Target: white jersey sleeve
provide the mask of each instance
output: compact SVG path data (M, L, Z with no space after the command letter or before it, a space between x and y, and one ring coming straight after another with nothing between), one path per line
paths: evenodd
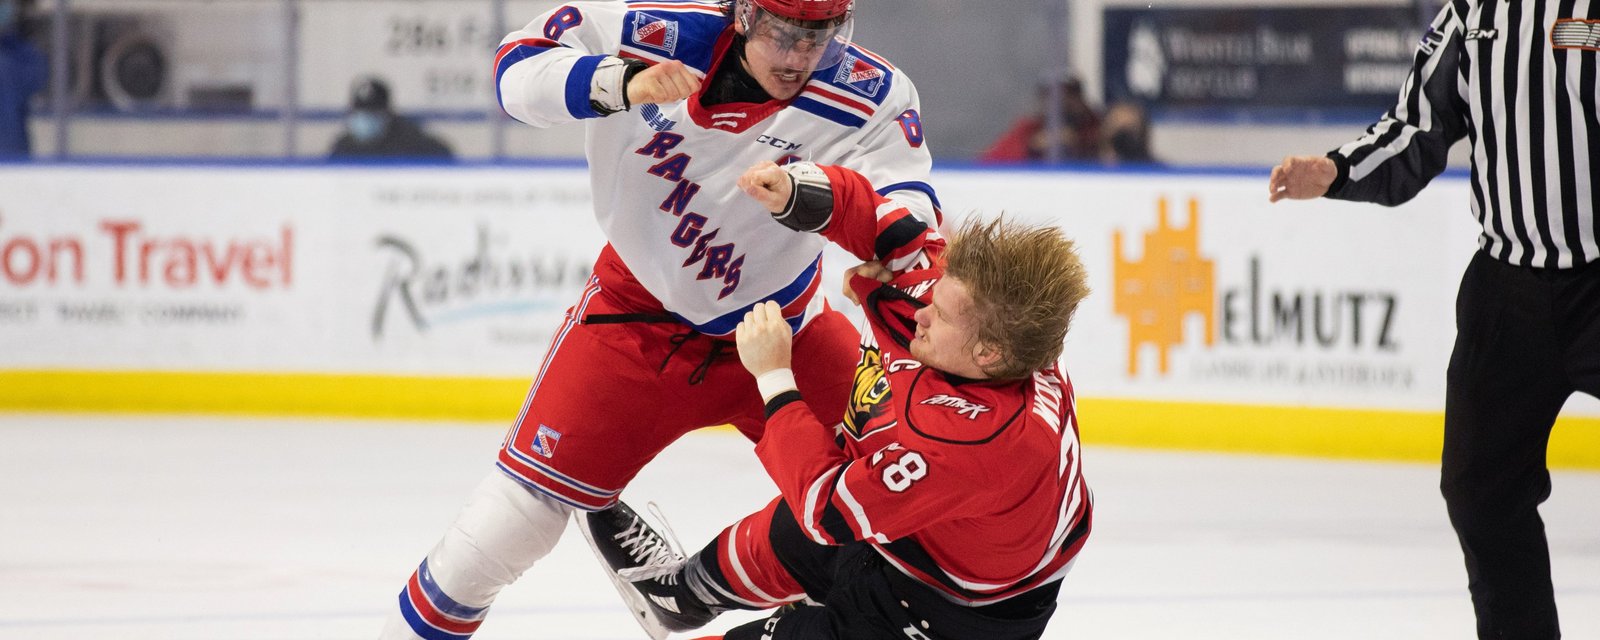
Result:
M916 88L909 77L900 72L879 56L858 46L851 49L863 57L859 63L848 58L840 65L858 77L880 66L892 76L882 103L864 126L859 143L843 154L836 164L850 168L868 178L879 194L891 199L933 228L938 228L942 220L936 193L927 180L932 163L922 126L920 103ZM837 79L847 82L848 78L842 77Z
M501 43L495 59L496 84L499 102L507 114L524 123L538 127L602 117L591 105L590 94L595 72L601 61L620 51L622 24L628 9L623 3L612 1L580 1L563 5L538 17L522 29L511 33Z
M935 227L939 220L936 197L927 180L932 163L923 136L915 87L886 60L854 44L839 65L815 71L799 94L786 101L704 104L699 93L683 101L643 105L602 118L589 103L596 73L611 55L651 64L674 60L704 79L732 54L736 34L724 6L713 0L576 0L543 15L505 39L495 65L501 104L510 115L535 127L584 120L595 216L611 247L627 269L666 312L709 336L730 335L747 310L764 301L776 302L797 331L825 307L820 290L822 237L785 229L737 187L739 176L760 162L809 161L847 166L866 176L878 190Z

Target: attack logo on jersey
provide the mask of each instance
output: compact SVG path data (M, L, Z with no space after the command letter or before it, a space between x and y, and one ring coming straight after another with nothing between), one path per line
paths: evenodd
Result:
M838 70L833 81L842 84L869 98L876 98L885 81L885 74L883 70L853 55L846 55L838 66Z
M890 394L890 387L882 366L880 351L874 347L863 349L861 358L856 369L852 386L850 410L845 415L844 424L846 431L859 441L872 432L892 424L893 420L884 420Z
M945 394L939 394L924 400L918 404L952 408L957 415L964 416L971 420L976 420L979 414L991 411L990 407L976 403L966 399Z
M679 24L675 21L640 12L635 14L632 32L632 39L634 44L663 52L669 55L675 55L679 34Z
M553 457L554 450L563 434L545 425L540 424L535 437L530 447L533 452L547 458Z

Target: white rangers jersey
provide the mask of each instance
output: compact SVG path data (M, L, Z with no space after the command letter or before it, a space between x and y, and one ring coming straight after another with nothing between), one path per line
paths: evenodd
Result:
M815 72L801 93L792 100L703 106L699 98L733 41L734 28L717 3L690 0L576 1L545 14L504 40L494 62L500 103L510 116L537 127L580 120L587 122L587 149L596 218L614 250L642 285L673 315L707 335L729 335L747 310L761 301L776 300L796 331L823 306L818 291L823 236L790 231L736 187L738 176L760 161L790 162L802 160L846 166L866 176L878 190L932 225L940 222L936 195L927 180L932 161L923 137L916 88L884 58L853 45L840 64ZM609 55L655 63L677 59L702 78L702 89L683 102L644 106L602 117L590 104L590 89L597 65Z

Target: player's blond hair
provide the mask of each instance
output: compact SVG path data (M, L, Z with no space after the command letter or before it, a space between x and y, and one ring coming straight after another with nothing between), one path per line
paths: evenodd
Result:
M945 255L946 275L962 281L973 300L969 315L978 339L997 351L1001 360L986 369L987 375L999 379L1018 379L1054 364L1059 357L1073 315L1080 301L1089 294L1086 270L1076 252L1075 243L1055 227L1028 225L999 217L987 221L969 217L953 234Z

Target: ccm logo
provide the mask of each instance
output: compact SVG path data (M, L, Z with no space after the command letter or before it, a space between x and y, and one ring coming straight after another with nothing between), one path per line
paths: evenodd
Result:
M770 135L760 135L757 140L758 144L763 144L785 151L794 151L800 149L803 145L803 143L790 142Z

